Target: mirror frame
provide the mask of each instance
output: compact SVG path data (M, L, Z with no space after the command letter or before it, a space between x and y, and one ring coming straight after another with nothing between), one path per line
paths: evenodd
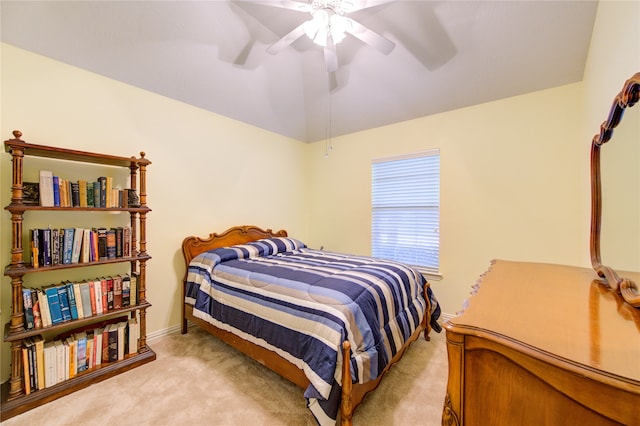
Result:
M611 267L603 265L601 261L600 241L602 205L600 151L602 145L611 139L614 129L620 122L626 109L632 107L640 98L640 71L626 81L622 89L615 98L606 121L602 123L599 134L595 135L592 141L590 162L591 176L591 217L590 250L592 267L600 277L604 278L609 287L620 292L626 302L635 308L640 308L640 294L637 283L627 278L620 278Z

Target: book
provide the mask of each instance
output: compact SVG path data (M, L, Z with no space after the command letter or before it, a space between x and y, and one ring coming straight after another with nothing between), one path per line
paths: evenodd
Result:
M68 184L66 180L62 178L59 178L59 185L60 203L60 207L69 207L68 198L67 194L68 190L67 191Z
M47 207L54 207L53 179L53 173L50 171L40 170L39 175L39 185L40 205Z
M87 207L87 181L85 180L78 180L79 196L79 206L82 207Z
M106 240L107 244L106 246L107 258L110 259L115 259L116 257L116 233L115 229L112 228L107 230L107 236Z
M138 349L139 327L136 317L128 319L128 342L127 353L132 354L137 353Z
M105 313L109 311L108 296L108 284L106 278L103 277L99 279L100 283L101 291L101 295L103 312L105 312Z
M107 296L108 310L110 311L114 309L114 285L113 278L111 277L108 277L104 278L107 284Z
M86 199L87 207L95 207L94 204L94 187L93 182L87 182L86 185L86 195L87 193Z
M36 362L37 384L38 390L46 388L45 375L44 343L44 339L42 335L33 336L33 340L35 347Z
M38 295L38 291L34 289L30 290L31 295L32 305L34 321L34 328L39 329L43 327L42 316L40 309L40 303Z
M107 260L107 228L97 228L98 244L98 258L100 261Z
M125 321L117 324L118 342L118 349L117 360L123 360L124 358L126 348L127 344L126 333L128 323Z
M39 229L31 229L31 265L34 269L40 267L40 263L39 261L40 257L39 248L39 240L40 242L39 233Z
M75 228L65 228L63 231L63 244L62 253L63 251L62 262L64 264L72 264L72 258L74 242L74 236Z
M59 207L60 205L60 192L59 177L57 176L53 176L52 179L53 179L52 184L53 182L53 198L54 206Z
M60 230L54 227L51 231L51 265L57 265L61 263L60 251Z
M95 181L94 183L93 181L93 193L94 197L93 206L96 207L102 207L100 203L101 194L100 191L100 183L99 181Z
M49 387L54 386L57 382L57 374L56 367L57 363L56 358L56 351L55 342L49 341L44 343L44 349L43 347L44 355L45 377L45 387Z
M90 255L91 249L91 233L90 229L83 229L83 235L81 248L80 259L80 263L87 263L91 261Z
M61 284L56 287L58 292L58 296L60 305L61 313L64 321L68 321L72 319L68 294L67 290L67 286L65 284Z
M50 311L48 303L48 299L46 294L44 290L40 289L37 291L40 308L41 316L43 327L48 327L52 325Z
M82 246L84 235L84 228L74 228L74 238L73 243L71 263L76 264L74 263L79 263Z
M71 318L75 320L80 318L78 312L75 294L74 285L70 281L65 284L67 290L67 294L69 303L69 307Z
M94 365L97 366L101 365L102 359L102 340L104 331L104 327L100 327L95 329L93 333L94 337L93 354L94 361Z
M35 327L33 310L31 292L30 288L22 288L23 304L24 326L26 330L34 329Z
M111 324L107 324L103 329L102 327L102 350L101 363L108 363L109 361L109 331Z
M62 313L57 287L53 286L51 287L47 287L45 290L49 307L49 311L51 316L51 321L52 325L54 325L63 322L63 318Z
M68 364L68 379L75 377L77 374L77 342L72 337L68 337L64 342L68 349L68 358L67 356Z
M28 395L31 393L31 386L32 386L30 365L28 343L28 339L23 340L23 345L21 349L22 355L23 376L24 390L25 394Z
M113 299L114 309L122 309L122 277L118 275L113 277Z
M95 366L94 361L94 353L93 349L94 341L94 337L92 332L88 332L90 333L87 333L86 348L86 365L87 369L91 369Z
M114 207L113 194L113 178L107 175L106 180L106 186L105 190L106 194L106 206L107 208Z
M91 245L90 260L93 261L99 261L98 248L98 237L97 230L93 228L90 232L91 240Z
M83 305L82 296L80 288L80 283L74 283L72 284L73 288L74 298L76 303L76 307L78 316L78 319L81 319L85 317L84 312Z
M129 275L125 275L123 276L122 277L122 307L125 308L130 306L130 302L131 282L130 277Z
M41 239L39 243L40 245L40 257L39 261L41 266L50 266L52 263L51 238L51 229L47 228L47 229L39 229L39 235Z
M71 206L74 207L80 207L80 191L78 182L70 182L71 194Z
M83 313L85 318L92 316L93 314L91 299L90 292L90 285L88 281L80 283L80 288L82 304Z
M87 370L88 368L87 340L87 336L86 332L82 332L74 334L74 339L76 343L76 369L77 373L79 373Z
M95 296L96 314L101 314L106 311L103 307L102 293L102 289L101 280L97 279L93 281L94 286Z
M138 280L138 275L136 272L132 272L130 276L130 306L136 306L138 303L138 289L137 291L138 284L137 286Z
M89 286L91 310L92 315L96 315L97 313L96 298L95 293L96 295L95 282L93 281L88 281Z
M100 206L101 208L105 208L107 207L106 192L106 187L107 183L106 181L106 177L99 177L98 180L100 187Z
M122 227L117 227L116 229L115 227L116 247L116 253L115 258L119 258L123 257L123 236L124 228Z
M118 324L114 323L109 325L108 332L108 353L107 358L108 362L114 362L118 360Z
M123 227L123 238L122 236L123 243L122 256L125 257L131 257L132 255L131 244L131 228L130 226L127 226Z
M67 355L68 353L62 341L58 340L54 341L56 353L56 377L57 375L56 383L60 383L68 378L68 368Z

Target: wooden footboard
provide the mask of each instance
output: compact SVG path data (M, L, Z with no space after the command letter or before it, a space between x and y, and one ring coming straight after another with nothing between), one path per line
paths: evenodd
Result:
M302 370L276 353L248 341L242 339L234 334L219 328L193 315L193 307L184 302L187 274L185 270L182 293L182 333L186 334L188 322L192 322L236 349L267 367L281 376L304 389L309 385L309 381ZM343 384L341 405L339 418L341 425L347 426L352 425L352 418L354 410L362 401L366 395L377 387L385 374L402 356L411 343L418 339L423 330L425 339L429 340L430 327L429 323L430 301L427 293L428 283L424 287L424 296L427 302L427 309L423 321L377 379L361 384L352 384L351 379L350 362L344 362L341 374ZM287 237L287 232L283 230L276 232L269 230L263 230L254 226L238 226L219 234L212 233L208 238L190 237L184 239L182 247L187 269L189 264L194 257L203 252L217 248L238 244L242 244L264 238L275 237ZM343 344L343 360L350 359L350 345L346 340Z

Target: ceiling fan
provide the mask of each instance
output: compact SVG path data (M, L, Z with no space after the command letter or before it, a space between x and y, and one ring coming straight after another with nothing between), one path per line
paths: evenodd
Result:
M384 54L388 54L395 48L395 43L382 36L346 15L353 12L390 2L396 0L310 0L306 1L286 0L255 0L251 2L265 5L309 13L312 17L295 28L267 49L269 53L276 54L287 47L299 38L305 35L323 48L327 71L332 72L336 71L338 67L336 45L346 38L346 34L350 34L376 49Z

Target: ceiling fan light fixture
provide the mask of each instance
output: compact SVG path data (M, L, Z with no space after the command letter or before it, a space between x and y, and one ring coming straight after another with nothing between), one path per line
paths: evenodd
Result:
M329 38L330 36L334 45L339 43L346 38L346 32L349 28L349 19L341 15L351 7L351 3L347 1L337 0L314 0L312 3L313 10L311 13L313 18L304 25L305 34L318 45L325 47L329 45Z

